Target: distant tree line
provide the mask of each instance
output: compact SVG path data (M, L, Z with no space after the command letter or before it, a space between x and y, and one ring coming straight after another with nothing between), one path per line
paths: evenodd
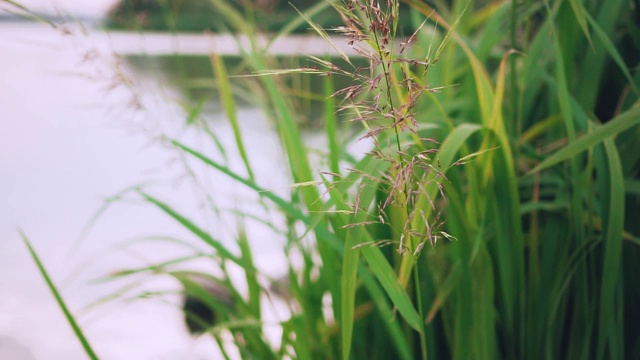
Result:
M113 29L136 30L198 32L207 31L215 32L227 28L231 28L224 17L216 11L210 0L121 0L109 11L106 23L107 27ZM307 10L318 2L305 0L239 0L227 2L232 6L256 23L262 31L271 32L277 31L293 19L299 16L295 8L303 11ZM329 28L342 25L342 20L333 8L328 8L313 17L314 21L324 27ZM307 24L303 24L293 31L300 34L311 31ZM405 25L401 31L409 33L412 27L409 21L404 21Z

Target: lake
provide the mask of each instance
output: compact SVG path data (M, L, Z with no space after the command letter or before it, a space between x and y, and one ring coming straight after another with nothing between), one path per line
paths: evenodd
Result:
M85 359L84 354L18 235L18 226L29 237L98 354L104 359L169 359L216 358L215 344L207 337L192 339L186 333L177 295L135 301L129 298L109 302L87 309L88 305L120 288L128 282L95 283L95 279L124 268L143 266L182 255L185 248L156 240L160 237L174 237L207 248L165 215L129 191L95 219L105 200L136 184L193 218L232 247L239 219L227 209L239 209L264 217L264 212L256 203L256 195L224 177L181 157L180 153L159 141L164 134L179 139L220 158L212 139L184 124L188 113L186 95L166 82L166 74L150 72L123 59L118 55L205 54L212 50L227 55L238 51L223 37L216 39L210 35L169 36L158 34L109 34L78 29L66 36L43 25L0 22L0 106L0 336L0 358L34 359ZM290 184L287 165L272 125L258 109L243 106L239 111L243 134L259 185L278 192ZM286 269L280 249L282 240L261 223L247 219L243 221L258 257L258 266L269 275L278 276ZM229 166L242 173L241 159L235 150L232 130L226 118L211 106L200 116L215 133L227 152ZM169 278L147 278L142 289L176 291L179 283ZM322 135L309 131L306 142L322 148ZM211 271L208 262L195 262L189 268ZM311 46L309 42L293 38L293 44ZM296 49L283 42L273 48ZM270 336L277 338L278 328L269 329ZM320 45L299 51L324 50Z

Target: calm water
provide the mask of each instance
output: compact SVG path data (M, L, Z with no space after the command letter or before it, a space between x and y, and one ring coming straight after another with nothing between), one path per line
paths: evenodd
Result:
M141 301L115 301L87 310L86 306L126 283L92 284L92 280L115 270L148 264L186 254L184 248L151 242L137 243L133 240L152 235L172 236L200 245L194 238L153 207L143 204L133 193L111 206L82 237L83 230L107 198L135 184L144 184L149 192L174 205L231 245L236 228L234 215L211 216L210 207L241 208L256 214L254 194L193 162L185 164L179 153L160 144L157 139L161 134L173 136L219 157L209 139L185 127L182 94L147 73L137 71L113 56L112 49L130 53L145 52L150 44L139 35L118 35L117 39L103 34L80 34L63 36L44 26L0 23L0 359L10 351L18 358L19 346L31 353L35 359L85 359L84 354L35 267L18 235L17 226L26 232L81 324L96 351L105 359L179 359L216 358L215 345L206 338L194 340L187 336L175 296ZM287 185L286 166L273 129L258 110L242 109L239 115L257 177L265 188L280 189ZM279 252L280 240L260 225L247 220L248 234L259 256L258 264L267 273L277 275L285 270ZM221 114L208 113L204 118L228 149L229 164L241 171L230 127ZM147 289L177 289L177 284L170 279L161 278L147 283ZM194 263L189 267L208 270L209 263ZM170 47L180 49L180 39L173 38ZM199 182L194 182L188 171L196 172ZM131 86L123 85L122 77L131 81ZM163 42L153 37L154 47ZM270 333L277 337L277 328Z

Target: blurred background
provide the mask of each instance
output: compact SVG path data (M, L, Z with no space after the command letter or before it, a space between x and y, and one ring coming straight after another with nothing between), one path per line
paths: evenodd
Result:
M158 210L128 199L114 200L123 190L141 184L160 197L173 198L182 211L216 228L216 236L230 241L237 230L233 214L222 220L203 215L202 208L256 208L254 198L223 179L204 178L207 183L197 183L191 173L202 169L185 165L178 154L160 144L160 135L179 136L208 147L210 143L191 132L186 120L191 116L210 125L223 147L233 144L233 132L210 90L211 66L208 56L216 44L218 51L238 54L235 42L229 38L216 41L201 33L170 36L166 23L152 29L166 32L147 35L135 29L113 32L120 9L128 9L130 1L20 1L31 12L60 26L54 29L43 21L27 21L20 10L4 2L0 11L0 107L0 290L0 359L41 359L82 359L86 357L18 235L18 227L26 233L99 353L106 359L166 359L217 358L212 340L192 340L185 328L178 294L142 302L133 298L103 301L123 285L96 283L97 279L125 268L147 265L176 257L182 247L156 243L150 253L144 245L154 237L170 237L196 242ZM276 188L289 184L275 132L261 113L246 102L239 111L246 140L251 143L249 154L258 173L267 174L266 183ZM282 262L269 258L269 249L277 246L265 227L248 221L247 231L259 233L256 249L264 252L259 264L277 277L285 270ZM151 279L143 288L172 292L180 288L174 279ZM138 13L128 13L127 22L147 14L145 8L137 8ZM229 163L240 162L237 155L228 153ZM148 15L164 18L157 7ZM200 269L211 270L203 263Z

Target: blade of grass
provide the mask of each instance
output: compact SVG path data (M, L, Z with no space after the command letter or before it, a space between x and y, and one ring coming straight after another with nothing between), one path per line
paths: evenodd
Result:
M345 241L345 247L343 259L343 265L341 286L342 296L342 327L341 331L342 337L342 359L347 360L350 358L354 321L355 297L358 267L360 256L360 249L354 247L359 243L363 230L362 226L355 229L348 229Z
M629 84L634 92L638 95L638 90L630 72L622 57L616 47L609 38L606 33L594 19L586 12L586 17L590 24L593 28L596 35L598 39L602 44L604 48L614 61L627 79Z
M242 261L237 257L227 250L225 246L219 241L215 239L207 232L182 215L177 212L167 204L152 196L140 190L137 192L147 201L153 204L170 216L199 238L216 250L222 259L228 259L241 266L243 265Z
M233 92L228 78L228 74L225 66L220 56L216 53L212 53L210 57L215 76L218 82L220 98L220 100L223 105L225 112L233 130L235 142L250 179L253 179L253 174L245 148L237 115L236 106Z
M616 322L616 294L620 281L624 220L624 177L618 153L613 140L609 139L604 142L604 151L606 158L599 161L604 164L599 168L602 180L600 188L602 199L605 238L604 249L604 257L600 295L599 318L600 330L597 343L597 359L623 358L621 342L623 337L622 324ZM609 352L605 354L607 348Z
M244 272L249 294L249 299L248 304L251 311L251 315L257 319L261 319L261 308L260 304L262 289L258 281L258 271L255 266L253 258L253 253L247 236L244 230L241 230L238 237L237 242L241 250Z
M368 263L370 268L400 313L414 330L421 331L423 321L412 303L408 294L398 280L393 269L378 247L372 246L366 246L361 249L361 253ZM371 242L371 238L364 237L362 240Z
M343 245L342 241L333 234L329 232L327 228L321 225L322 216L318 216L314 218L309 217L303 213L290 202L259 186L254 182L248 179L242 177L226 167L207 157L203 154L175 140L169 140L173 145L179 148L202 161L206 164L244 185L256 191L259 195L264 197L272 202L288 215L302 222L310 228L313 228L319 238L328 241L329 245L341 253Z
M324 116L327 135L329 146L329 159L330 169L333 173L340 174L339 164L341 156L338 134L338 120L336 114L336 99L331 95L335 92L332 78L325 76L323 79L324 101L323 99L324 107Z
M225 18L229 20L229 24L232 24L240 34L243 34L252 38L252 36L255 32L255 29L250 22L245 21L244 16L240 13L229 4L229 2L222 0L210 0L210 2Z
M342 309L347 313L343 313L343 341L347 341L343 345L343 358L349 358L352 329L352 316L354 307L355 283L355 272L357 268L359 255L362 254L367 261L371 270L382 286L389 297L410 326L416 330L420 331L422 321L406 292L399 282L392 267L377 246L369 246L355 247L360 244L373 242L370 234L361 227L357 226L347 230L342 275L343 273L342 286L343 292ZM356 221L365 220L366 215L365 211L360 211L353 219L349 219L347 215L340 213L335 213L332 217L334 221L334 227L339 229L348 224L352 224ZM361 197L361 206L367 209L373 199L376 190L376 186L364 186ZM344 197L336 187L330 191L334 201L346 209Z
M353 66L350 59L342 49L336 45L323 28L312 20L308 15L302 12L292 5L302 18L311 26L313 30L329 44L330 44L342 59L349 64Z
M545 333L549 334L553 334L553 329L564 325L558 320L562 317L557 313L561 310L561 302L569 295L569 289L575 275L580 265L584 263L586 258L595 248L598 244L600 240L592 240L584 243L574 250L572 254L561 264L561 268L558 276L554 278L556 282L549 292L549 306ZM546 358L558 358L554 356L553 343L552 339L547 339L545 348ZM557 341L560 340L556 338L553 340Z
M308 23L304 17L296 17L281 28L271 41L270 44L271 44L277 39L289 34L296 29L302 25ZM321 12L331 6L332 0L328 0L326 1L322 1L312 6L305 11L307 17L311 18L317 14Z
M80 342L85 352L90 359L97 360L98 357L92 348L79 325L65 303L61 295L54 284L39 257L33 248L27 237L22 230L19 229L20 236L27 247L31 255L47 285L54 296L58 305L63 312L67 320L72 328L75 335Z
M341 312L341 330L342 350L341 354L343 360L348 360L351 352L354 323L355 298L357 285L357 277L360 254L360 248L355 246L361 241L362 232L362 227L358 227L354 230L359 231L358 236L354 236L353 228L346 230L341 276L341 302L340 306ZM336 205L336 210L342 210L351 211L343 195L338 188L334 187L327 183L327 187L330 195L333 201ZM343 232L343 228L347 223L345 217L334 218L334 226L338 231ZM362 219L357 220L362 222Z
M571 158L584 151L596 145L606 139L614 136L636 125L640 124L640 106L636 106L621 114L605 124L597 127L592 131L577 139L545 159L527 174L535 173Z
M575 69L577 74L589 74L589 76L579 76L576 78L575 97L585 109L594 109L599 91L603 88L605 64L608 59L606 56L602 56L602 52L593 50L580 54L574 54L582 58L580 68ZM592 8L598 8L598 12L592 14L599 26L598 27L608 38L612 39L618 30L617 22L623 15L623 10L626 0L608 0L601 3L592 3ZM595 34L598 35L597 39L600 39L599 31L594 29ZM598 4L597 7L593 5Z
M593 45L591 38L587 21L589 15L585 9L582 0L568 0L571 6L575 17L581 29L588 41L591 46Z

